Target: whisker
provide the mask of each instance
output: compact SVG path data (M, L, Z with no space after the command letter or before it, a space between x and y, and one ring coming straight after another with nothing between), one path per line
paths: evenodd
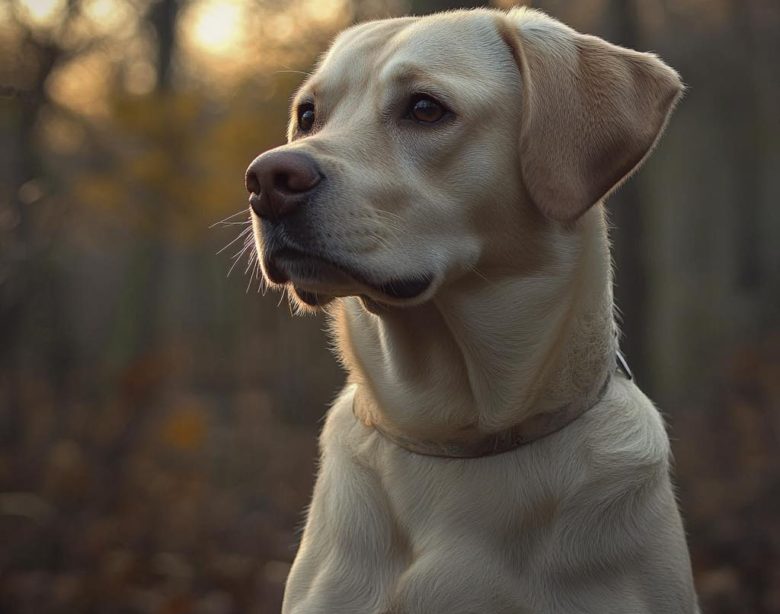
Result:
M467 268L477 275L479 277L485 281L490 284L494 283L486 276L477 269L475 265L471 265L467 267Z
M209 228L213 228L218 225L222 224L235 217L242 214L247 214L249 213L247 208L243 208L235 213L230 215L223 219L212 224Z
M238 252L232 257L234 260L233 264L229 269L226 277L229 277L233 270L236 266L245 252L249 249L250 245L247 244Z
M380 216L384 215L389 218L399 220L403 220L402 216L396 213L382 209L374 209L374 213Z
M390 238L398 244L402 244L403 243L401 238L403 234L402 229L395 227L391 224L385 223L384 229L390 234ZM386 247L391 248L392 246L386 238L385 241ZM371 234L376 234L375 232Z
M256 252L254 251L250 253L248 260L247 265L244 271L244 275L246 275L249 271L251 267L254 263L256 256Z
M231 226L238 225L242 226L246 225L251 224L251 220L247 220L245 221L224 222L220 222L216 223L222 226Z
M374 212L378 218L382 219L383 224L388 231L392 234L394 239L398 240L403 233L402 228L395 223L397 221L401 221L404 219L400 216L387 211L377 210Z
M227 249L243 237L244 237L253 229L249 228L245 228L241 233L226 245L217 252L215 253L218 255Z
M283 74L298 74L306 76L311 76L312 73L310 72L303 71L291 69L285 70L277 70L271 73L272 75Z
M260 274L259 257L255 261L255 265L253 273L253 278L258 280L258 284L256 293L261 293L263 286L263 279ZM265 292L262 293L265 295Z
M245 271L245 275L250 268L253 264L256 266L256 253L252 253L249 258L249 262ZM249 280L246 287L245 293L247 295L254 280L254 269L249 277Z
M380 244L380 245L389 250L393 248L389 241L380 235L374 232L369 235L372 240L374 240Z
M264 297L269 290L270 286L267 280L262 274L260 263L258 258L257 269L257 276L259 281L258 286L258 292L261 292Z
M288 308L291 315L294 316L301 315L302 311L299 305L298 301L294 300L292 293L288 289Z

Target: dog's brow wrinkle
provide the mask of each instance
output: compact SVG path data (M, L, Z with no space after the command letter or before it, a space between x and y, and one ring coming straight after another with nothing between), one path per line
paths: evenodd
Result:
M294 97L293 102L293 107L297 106L305 102L314 101L318 96L318 87L307 84L299 89Z
M406 81L429 77L429 74L420 66L416 64L404 62L405 63L396 63L390 64L385 67L383 77L389 80L400 81Z
M408 55L404 57L380 57L377 61L377 66L380 67L380 79L394 80L422 78L431 78L433 75L430 67L417 61L415 56Z

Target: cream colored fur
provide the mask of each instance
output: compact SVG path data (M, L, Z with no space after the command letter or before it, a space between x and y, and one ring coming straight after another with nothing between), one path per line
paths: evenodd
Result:
M596 397L605 376L613 370L616 347L608 238L601 199L641 163L656 141L682 88L676 73L655 58L581 35L536 11L483 11L370 22L343 32L295 99L316 101L317 121L313 132L302 135L293 120L287 150L305 152L318 160L329 183L316 202L318 250L380 278L433 273L432 286L421 296L406 302L389 299L369 288L333 285L310 278L292 279L291 284L336 300L328 304L338 351L349 373L349 383L329 411L321 439L321 465L300 547L286 585L284 614L609 614L693 614L697 608L684 532L669 477L669 444L659 413L633 382L614 376L599 404L562 430L505 454L470 460L433 458L410 453L376 432L372 423L412 439L444 439L468 432L491 433L516 425L528 417ZM454 120L439 127L417 126L399 119L410 93L433 93L454 110ZM259 250L264 249L261 223L255 219Z

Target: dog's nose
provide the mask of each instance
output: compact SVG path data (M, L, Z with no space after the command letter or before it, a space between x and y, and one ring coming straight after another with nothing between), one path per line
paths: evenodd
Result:
M324 177L315 161L307 155L299 152L279 151L272 151L261 155L252 162L246 172L245 185L250 194L249 202L254 212L263 219L275 220L290 214L306 199L306 195L318 185Z

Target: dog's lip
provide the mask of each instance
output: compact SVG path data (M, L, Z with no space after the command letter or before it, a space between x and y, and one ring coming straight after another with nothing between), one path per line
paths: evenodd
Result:
M320 291L333 290L341 286L354 285L354 278L336 264L322 257L312 255L294 248L284 247L273 252L265 257L265 270L266 274L272 282L280 284L288 282L314 293Z
M374 281L366 274L318 254L313 254L293 247L285 246L266 255L263 267L267 276L272 282L280 284L290 282L301 300L310 305L322 304L324 297L364 295L368 295L380 302L413 300L423 294L433 282L433 276L427 274L408 279L396 278L380 281Z

